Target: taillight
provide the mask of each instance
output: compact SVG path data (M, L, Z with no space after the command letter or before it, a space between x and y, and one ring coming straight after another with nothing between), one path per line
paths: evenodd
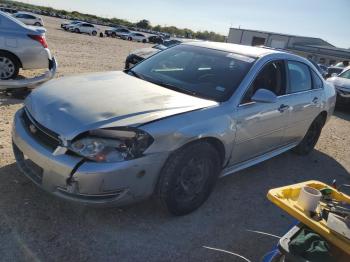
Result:
M47 45L46 38L44 36L38 35L28 35L30 38L40 43L44 48L48 48L48 43Z

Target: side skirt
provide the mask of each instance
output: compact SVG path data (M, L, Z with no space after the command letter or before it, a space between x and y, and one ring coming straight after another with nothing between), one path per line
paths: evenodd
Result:
M243 162L228 167L223 170L220 176L221 177L223 177L239 171L244 169L255 165L269 159L281 154L293 148L299 144L297 143L293 143L284 146L275 150L269 152L262 155Z

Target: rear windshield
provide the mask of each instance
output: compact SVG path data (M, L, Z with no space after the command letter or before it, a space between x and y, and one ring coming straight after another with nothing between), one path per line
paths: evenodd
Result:
M224 101L228 99L238 87L256 59L228 52L189 45L177 45L161 52L145 60L130 70L130 74L139 77L143 79L174 90L217 101Z

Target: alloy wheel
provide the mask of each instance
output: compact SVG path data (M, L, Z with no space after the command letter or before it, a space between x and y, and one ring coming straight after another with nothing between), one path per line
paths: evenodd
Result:
M13 62L13 61L6 57L0 57L0 79L8 79L10 78L14 75L15 71L15 66Z

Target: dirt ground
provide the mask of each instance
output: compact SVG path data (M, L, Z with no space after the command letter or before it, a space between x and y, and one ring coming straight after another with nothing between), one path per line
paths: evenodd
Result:
M11 138L10 134L13 115L22 105L23 101L0 95L0 257L0 261L245 261L233 255L206 248L207 247L221 249L242 255L251 261L259 261L264 254L272 248L278 239L274 237L254 232L260 231L279 236L283 235L293 221L288 215L270 203L266 198L267 191L271 188L312 179L320 180L328 183L335 178L341 183L350 183L350 108L338 110L324 129L314 152L304 158L290 153L286 153L256 166L221 179L210 198L198 211L183 217L172 217L161 210L156 203L152 200L121 209L117 208L97 209L80 206L62 201L42 191L21 175L16 167L11 149ZM94 37L64 32L59 27L61 19L45 18L49 46L59 62L58 76L97 71L119 70L123 68L124 59L130 51L146 45L115 39Z

